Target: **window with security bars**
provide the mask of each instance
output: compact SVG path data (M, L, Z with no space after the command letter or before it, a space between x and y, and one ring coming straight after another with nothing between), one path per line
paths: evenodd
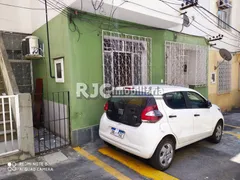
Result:
M231 63L229 62L218 62L219 67L218 68L218 94L220 94L229 93L231 90Z
M194 45L175 42L170 41L166 41L165 44L165 83L170 85L174 85L187 87L191 86L191 85L200 87L201 86L206 86L207 84L207 48L204 46Z
M32 93L33 91L33 81L32 66L32 62L28 60L9 60L11 64L12 70L14 74L18 88L20 93Z
M103 40L102 38L103 44L103 71L104 83L110 84L113 87L132 85L138 85L151 83L151 38L132 35L108 31L103 31Z
M231 8L230 8L223 10L219 10L218 13L218 19L219 17L218 22L218 27L225 29L228 29L226 30L230 29L228 25L226 24L229 24L230 26L231 20Z

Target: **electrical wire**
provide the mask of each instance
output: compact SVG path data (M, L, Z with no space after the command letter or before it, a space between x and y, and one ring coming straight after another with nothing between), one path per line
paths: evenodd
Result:
M193 26L197 29L209 36L213 36L211 35L198 27L196 25L192 24L192 26ZM166 4L168 3L162 0L159 0L169 6L171 8L178 12L180 12L180 11L168 4ZM230 43L228 43L222 40L219 40L222 42L229 45L234 47L239 48L239 47Z
M95 4L93 1L94 0L91 0L92 5L96 13L97 9L98 10L104 5L104 1L102 0L100 2L97 8L96 5L97 7L97 2L99 1L95 0Z
M68 17L69 13L69 12L62 8L57 6L53 3L51 2L53 1L49 0L47 2L47 4L49 7L54 8L55 11L60 13L61 14L66 17ZM44 4L45 3L44 0L37 0L40 2Z
M212 37L212 35L203 30L196 26L197 25L192 24L192 26L193 26L200 31L209 36Z
M167 4L168 2L163 0L159 0L169 6L170 8L180 13L181 13L180 11L168 4ZM218 28L220 27L216 26L214 21L212 22L208 19L209 18L205 16L200 12L198 11L199 13L211 23L213 24ZM201 29L197 27L193 24L192 24L193 26L202 32L208 35L208 36L212 36L208 33L207 33ZM206 28L206 27L202 25L198 22L195 20L194 21L194 22L207 29L213 32L215 31L213 30L212 30L208 28ZM228 37L225 38L227 38L234 41L239 41ZM230 33L226 31L225 33L226 33L232 37L233 37L232 34L228 34ZM195 7L193 8L196 10L197 10ZM235 47L237 46L232 45ZM223 31L222 28L221 30ZM236 38L235 36L234 38ZM237 38L239 38L238 36Z
M34 8L22 6L12 5L13 4L0 3L0 5L11 7L23 9L30 10L46 10L43 8ZM51 8L49 9L47 10L54 10Z
M168 2L163 0L158 0L162 2L172 9L181 14L181 13L182 12L177 9L168 4ZM194 24L190 24L200 31L209 36L213 36L212 35L206 32L195 25ZM182 19L183 19L183 18L182 17ZM193 20L194 22L194 19Z
M182 5L183 2L182 0L182 3L179 3L167 1L165 0L165 2L166 2L173 5Z
M196 7L203 9L204 10L214 17L218 19L218 21L220 21L226 25L230 28L237 32L239 34L240 34L240 30L239 32L236 28L233 27L229 24L224 21L214 14L202 6L200 5L199 5Z
M236 40L239 39L239 37L233 37L230 33L224 32L226 33L230 36L224 35L224 38L229 39L229 40L238 42L240 40ZM214 33L216 33L220 34L222 33L218 31L218 32L206 27L207 26L204 26L198 22L196 20L195 22L197 23L202 27ZM216 26L214 27L217 27L219 30L219 27L214 24L212 24ZM237 39L233 39L233 38L237 38Z
M240 48L240 47L232 44L224 41L223 40L219 40L223 43L237 48Z
M77 41L81 40L80 39L81 32L80 31L78 27L75 23L73 19L72 18L72 14L68 11L69 7L65 6L65 4L59 3L55 4L53 1L57 2L55 0L51 1L52 0L48 0L48 1L47 5L54 8L55 11L58 12L64 16L68 18L70 18L70 23L69 27L70 31L75 32L77 32L78 36ZM43 0L38 0L43 3L44 3ZM73 25L73 29L71 28L71 24Z
M231 33L226 30L222 29L220 29L218 25L214 20L210 18L203 12L201 10L194 7L195 11L196 11L204 18L209 22L219 29L220 30L225 33L234 38L240 38L238 37L234 34Z
M114 9L112 14L112 18L113 18L116 11L116 10L124 4L130 1L124 0L124 2L123 2Z
M125 1L122 3L117 7L113 10L111 12L111 16L113 19L114 14L118 7L120 7L122 4L127 3L136 4L134 5L140 6L147 9L160 13L168 15L179 18L183 19L183 18L166 13L150 8L134 2L129 1ZM63 3L59 3L63 6L61 7L57 6L50 0L49 3L50 6L56 8L56 10L60 11L64 9L63 8L67 9L70 8ZM74 32L77 31L78 31L79 35L78 40L80 39L80 34L78 26L76 25L74 21L73 20L73 24L72 22L74 28L72 29L73 28L69 29ZM98 9L102 8L103 2L102 0L97 7L96 1L94 4L93 2L93 8L96 10L100 10ZM193 24L191 25L194 27L205 34L209 36L213 36L212 35L203 30L197 26ZM169 6L172 10L173 9L178 12L181 13L180 11L168 4L169 2L161 0L159 0ZM226 42L225 41L221 41L224 43L234 47L238 47L234 45ZM69 15L68 13L70 12L66 11L62 11L63 15ZM200 23L195 20L193 20L194 22L203 27ZM122 26L120 25L121 28L130 27L128 26ZM85 21L89 22L91 20L89 19L85 19ZM108 24L104 23L104 24L101 23L101 25L105 25L109 25L109 22ZM158 29L156 28L149 28L152 29ZM210 31L214 32L213 30ZM53 0L53 1L57 2L54 0ZM40 1L42 0L38 0Z
M183 19L181 17L177 16L171 14L156 10L157 9L153 9L148 7L134 2L128 1L126 2L129 3L136 5L140 7L142 7L149 10L160 13L161 14L163 14L177 18ZM163 0L159 0L161 1Z

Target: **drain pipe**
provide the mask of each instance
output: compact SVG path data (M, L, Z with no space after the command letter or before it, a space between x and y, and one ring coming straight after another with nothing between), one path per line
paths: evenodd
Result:
M48 13L47 4L47 0L45 0L45 8L46 22L47 37L48 51L48 56L49 62L50 76L51 78L55 78L55 76L53 76L52 71L51 59L50 44L49 32L48 19Z

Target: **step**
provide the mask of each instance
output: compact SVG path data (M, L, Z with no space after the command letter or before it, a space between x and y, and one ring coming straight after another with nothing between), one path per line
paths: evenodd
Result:
M4 138L4 131L0 131L0 142L4 142L5 141ZM7 137L7 141L10 141L11 139L11 132L12 131L8 130L6 132ZM13 139L17 139L17 134L15 128L13 131Z
M10 120L6 120L5 122L6 128L6 130L11 130ZM4 125L3 121L0 121L0 131L3 131L4 129ZM15 123L16 122L12 121L12 128L15 129Z

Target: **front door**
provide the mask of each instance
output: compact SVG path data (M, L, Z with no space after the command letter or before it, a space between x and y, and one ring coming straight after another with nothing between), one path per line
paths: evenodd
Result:
M196 139L197 140L210 135L212 131L212 114L210 108L208 108L207 103L207 102L200 94L193 92L186 92L185 94L188 106L191 111L193 115L194 121L194 135Z
M164 109L166 112L169 124L173 132L177 138L180 146L192 141L194 132L193 129L194 128L193 121L193 115L187 108L184 96L182 92L170 92L172 93L168 93L164 94L164 98L163 98L165 103L163 103Z

